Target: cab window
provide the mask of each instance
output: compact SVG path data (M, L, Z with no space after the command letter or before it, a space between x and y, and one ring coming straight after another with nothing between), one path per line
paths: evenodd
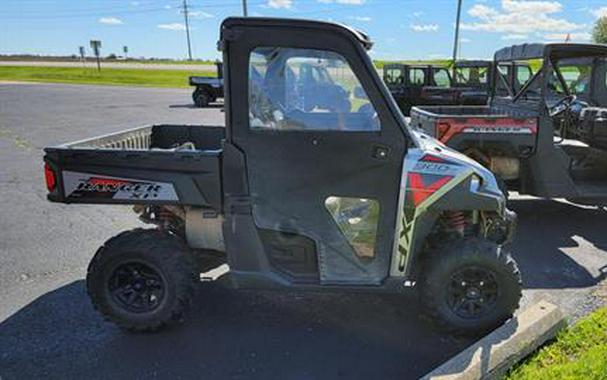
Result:
M421 86L425 84L425 74L423 69L419 68L411 68L409 71L409 76L410 84L413 85L417 85Z
M476 86L485 85L488 83L489 69L486 67L460 67L456 69L456 81L458 84L465 85Z
M393 85L399 84L403 84L404 83L404 79L403 74L401 69L395 68L389 68L385 70L385 76L384 76L386 84Z
M311 130L364 131L380 131L380 126L376 112L361 84L345 58L334 52L322 50L272 47L258 47L250 53L248 91L250 128L256 130L306 131Z
M522 89L529 80L533 77L533 73L530 67L525 65L515 65L515 71L516 69L514 92L516 93Z
M443 68L439 69L434 69L434 85L440 87L446 88L451 87L451 83L450 76L447 70Z

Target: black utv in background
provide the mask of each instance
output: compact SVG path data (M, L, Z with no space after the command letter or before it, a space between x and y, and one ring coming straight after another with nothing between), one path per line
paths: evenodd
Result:
M147 126L45 149L45 170L49 201L65 203L131 204L144 222L157 227L123 232L100 246L89 266L86 282L94 306L111 321L128 330L153 330L180 319L191 300L200 273L227 263L226 283L239 288L268 288L399 293L413 286L430 315L454 333L483 333L511 317L521 298L521 277L508 249L514 233L515 215L505 207L505 199L490 171L468 158L409 128L366 53L372 44L364 34L337 24L292 19L230 18L222 22L219 46L223 52L226 91L225 128L216 126L168 125Z
M223 68L223 63L219 61L215 62L217 73L217 77L189 76L189 85L195 87L192 97L194 103L196 107L207 107L210 103L214 102L219 98L224 98Z
M453 82L448 68L443 66L431 65L418 65L394 63L384 65L383 72L383 79L404 115L408 115L412 106L419 105L449 105L458 104L458 91L453 88Z
M607 45L569 44L528 44L509 47L496 52L492 96L488 106L416 107L411 112L411 124L431 134L447 145L473 158L494 172L504 187L521 193L542 197L560 197L591 204L606 204L607 195Z

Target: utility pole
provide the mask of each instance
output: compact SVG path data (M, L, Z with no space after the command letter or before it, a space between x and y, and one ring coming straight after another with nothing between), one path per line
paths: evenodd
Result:
M243 14L244 17L248 17L247 2L247 0L242 0Z
M188 56L190 61L192 60L192 56L190 38L189 21L187 0L183 0L183 11L185 22L188 51Z
M455 31L454 43L453 52L453 65L457 59L458 54L459 36L460 22L461 14L462 0L458 0L457 14L456 18ZM453 75L455 75L455 69L453 66Z

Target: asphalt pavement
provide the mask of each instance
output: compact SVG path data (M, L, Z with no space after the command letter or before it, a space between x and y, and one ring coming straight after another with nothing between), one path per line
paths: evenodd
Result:
M40 378L179 378L240 379L322 379L345 378L416 379L468 345L471 341L443 335L421 316L414 295L380 296L372 294L300 293L235 291L213 283L201 283L190 317L183 324L155 334L124 334L95 313L85 293L83 280L88 262L101 243L118 232L141 225L128 207L52 204L46 201L42 165L42 147L151 123L223 124L222 108L193 109L189 90L45 84L0 84L0 379ZM519 229L514 251L525 281L524 304L542 298L559 304L569 316L578 316L597 306L602 299L592 295L598 283L607 276L607 210L578 206L559 201L516 199L510 206L519 214Z

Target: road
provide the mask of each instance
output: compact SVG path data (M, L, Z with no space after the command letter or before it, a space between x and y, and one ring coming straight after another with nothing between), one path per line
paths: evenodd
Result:
M131 69L162 70L175 70L198 71L215 71L216 69L215 64L187 64L155 63L133 62L102 62L101 64L102 68ZM22 66L45 67L72 67L79 68L83 66L82 62L75 60L73 61L0 61L0 66ZM89 68L97 68L96 60L88 59L84 65Z
M192 378L234 379L417 378L468 345L470 341L448 337L437 331L421 316L414 295L392 296L234 291L213 283L201 284L190 318L182 325L153 335L127 335L104 321L93 311L84 289L83 280L88 262L102 242L120 231L140 225L128 207L63 205L46 202L42 168L42 147L149 123L222 124L224 119L220 108L195 109L190 106L190 92L185 90L46 84L0 84L0 355L0 376L3 380L23 378ZM592 295L597 283L607 275L607 211L576 206L564 202L517 199L511 205L521 219L514 250L525 280L525 303L543 298L559 303L570 316L581 315L602 301Z

